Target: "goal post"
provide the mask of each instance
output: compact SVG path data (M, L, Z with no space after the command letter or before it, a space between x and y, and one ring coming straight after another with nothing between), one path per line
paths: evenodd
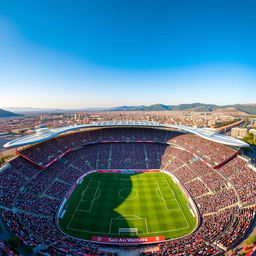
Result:
M124 216L121 216L116 218L112 218L110 222L109 231L109 233L114 234L118 234L137 235L141 233L148 233L148 230L146 218L142 218L134 215L128 215ZM132 224L132 225L129 226L128 224L131 220Z

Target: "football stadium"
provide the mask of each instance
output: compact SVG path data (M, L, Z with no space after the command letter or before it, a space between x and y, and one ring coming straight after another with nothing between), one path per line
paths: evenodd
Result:
M256 171L247 159L240 155L240 148L249 146L244 142L208 129L202 129L179 125L168 125L151 122L119 121L106 121L84 125L78 125L52 129L44 128L37 130L32 134L7 143L4 147L15 147L18 155L0 170L0 213L7 228L21 239L24 244L33 248L40 255L149 255L223 255L242 241L252 229L255 217Z

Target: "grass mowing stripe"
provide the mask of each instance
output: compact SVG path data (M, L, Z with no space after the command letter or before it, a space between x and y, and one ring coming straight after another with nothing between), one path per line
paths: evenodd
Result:
M103 173L94 173L85 177L82 183L78 185L71 195L66 204L68 207L65 215L59 222L60 228L66 233L81 239L90 240L93 235L118 237L132 237L137 236L133 233L119 234L119 228L138 228L138 236L151 236L163 235L168 239L183 236L189 233L195 228L196 220L192 215L187 205L188 203L186 198L176 183L168 175L161 173L142 173L133 175L129 174ZM90 207L90 211L86 210Z

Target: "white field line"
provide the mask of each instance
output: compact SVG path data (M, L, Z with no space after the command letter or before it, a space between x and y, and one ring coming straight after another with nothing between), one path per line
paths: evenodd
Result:
M76 209L76 211L91 212L92 207L94 204L95 199L96 201L96 196L99 189L100 183L100 181L92 181L94 182L98 182L98 185L94 193L94 195L91 201L90 208L87 210L80 209ZM80 204L82 201L89 201L87 200L81 199L79 202L78 208Z
M111 234L112 221L113 218L111 218L109 229L109 234Z
M67 229L71 229L69 227L71 223L72 222L77 209L80 203L80 200L76 207L74 212L73 213L68 225L67 224ZM86 187L84 191L82 192L82 197L80 198L82 198L85 192L83 192L86 191L89 186L90 181L91 183L92 178L91 178Z
M86 230L82 229L83 230L73 228L69 228L67 229L72 230L85 233L100 234L105 234L118 235L118 233L112 233L98 232ZM184 227L182 228L178 228L174 229L164 230L152 232L140 233L143 234L148 234L163 233L174 231L177 231L186 229L189 227Z
M74 211L72 216L67 227L67 229L71 229L69 228L71 223L73 220L74 216L77 211L77 209L79 206L82 199L81 198L75 209L75 211ZM91 178L87 185L85 189L82 193L84 194L84 191L87 191L88 188L90 183L93 182L100 182L98 181L92 181L92 178Z
M116 174L115 175L115 180L116 180L130 181L132 179L127 178L128 179L122 178L117 178L118 175L129 175L131 174L118 173ZM137 175L137 177L135 178L133 178L133 180L141 180L141 178L142 180L141 175Z
M149 234L164 233L173 231L177 231L189 228L189 225L185 216L180 206L176 197L174 199L170 199L170 200L174 200L176 201L179 208L170 210L168 209L164 199L160 188L158 184L158 182L166 182L169 188L171 192L172 191L168 182L166 179L165 175L163 175L165 179L166 180L158 180L157 182L158 190L160 191L160 195L165 204L167 210L170 211L181 211L185 219L188 226L186 227L172 229L160 231L150 232L148 232L148 226L146 218L142 218L137 216L133 216L136 218L127 218L136 220L140 219L144 219L145 224L147 232L140 233L143 234ZM80 203L80 201L87 201L82 199L81 199L78 204L67 227L67 229L81 232L85 233L100 234L105 234L105 235L109 234L114 235L118 235L118 233L111 233L112 221L112 220L116 220L121 219L121 217L113 219L114 218L111 218L109 230L109 233L99 232L84 230L83 230L72 228L69 227L77 210L77 208ZM85 190L86 191L89 186L89 183L94 182L99 182L96 191L98 190L100 181L92 181L93 177L92 177L90 181L89 181ZM95 195L97 195L97 193L94 194L93 203L95 200ZM117 173L115 176L115 180L116 179L116 175L118 175ZM81 211L87 211L85 210L78 210ZM122 179L125 180L127 179Z
M82 229L68 228L68 230L72 230L85 233L101 234L114 234L112 235L116 234L116 235L119 233L110 233L98 232L87 230Z
M169 189L171 193L170 193L172 196L172 198L164 201L174 200L176 198L175 195L175 194L172 188L170 188L170 187L166 182L166 180L162 181L161 179L161 182L164 182L164 184L162 184L161 189L163 188L163 185L167 185L166 186L168 191ZM157 181L158 185L160 184L161 185L159 182L159 181Z
M135 217L131 218L123 218L126 220L144 220L145 225L147 232L145 233L145 232L142 234L147 234L148 233L148 229L147 222L146 218L138 217L133 218ZM113 221L117 220L118 222L120 219L120 217L116 218L111 218L109 230L109 234L120 234L118 233L114 233L110 232L112 231L112 225Z
M148 227L147 220L148 219L144 218L145 219L146 227L147 232L145 233L148 233Z
M83 196L87 194L86 193L85 191L87 191L87 190L89 186L89 184L94 183L96 183L96 181L99 185L100 181L95 180L91 180L93 181L88 182L88 184L86 188L83 192L82 195L80 202L81 201L86 201L86 199L82 199L85 197ZM96 191L97 190L99 186L98 184Z
M122 216L114 218L112 218L116 220L123 219L140 219L142 218L136 215L122 215Z
M184 214L180 206L179 202L175 196L175 199L180 209L180 211L181 211L184 218L188 226L189 229L190 226L185 215ZM166 178L166 175L165 177L166 181L170 189L171 189L169 184Z
M161 229L161 231L149 232L147 234L162 233L168 232L181 230L186 229L189 227L184 227L182 228L175 229L165 230L162 231Z
M82 193L81 192L82 196L81 198L83 198L84 195L88 188L90 183L95 181L93 181L93 175L88 182L86 187Z
M157 181L156 183L158 187L158 189L160 193L161 198L164 203L167 210L168 211L172 211L175 209L170 209L167 207L166 200L165 200L161 191L161 189ZM170 199L167 201L175 200L177 199L172 198L174 199ZM180 210L178 208L174 210Z
M137 198L138 196L139 198L138 191L135 189L131 190L134 191L136 191L136 196L132 197L134 198L128 199L129 195L130 196L129 194L127 198L123 198L121 195L121 191L122 191L128 188L130 191L130 188L128 187L124 187L120 189L118 193L118 196L122 201L123 199L128 200L133 200Z

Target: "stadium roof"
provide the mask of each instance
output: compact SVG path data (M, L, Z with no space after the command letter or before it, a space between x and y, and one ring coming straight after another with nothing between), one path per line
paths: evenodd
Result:
M142 121L101 121L99 122L81 125L75 125L57 128L52 129L48 128L44 128L36 130L34 134L28 135L9 142L4 145L4 147L15 147L27 145L41 142L53 138L58 135L67 132L82 129L88 128L105 127L139 127L162 128L169 128L184 131L195 134L205 139L215 142L231 146L238 147L249 147L248 144L238 139L222 134L217 133L215 129L202 128L198 128L182 125L161 124L156 122Z

